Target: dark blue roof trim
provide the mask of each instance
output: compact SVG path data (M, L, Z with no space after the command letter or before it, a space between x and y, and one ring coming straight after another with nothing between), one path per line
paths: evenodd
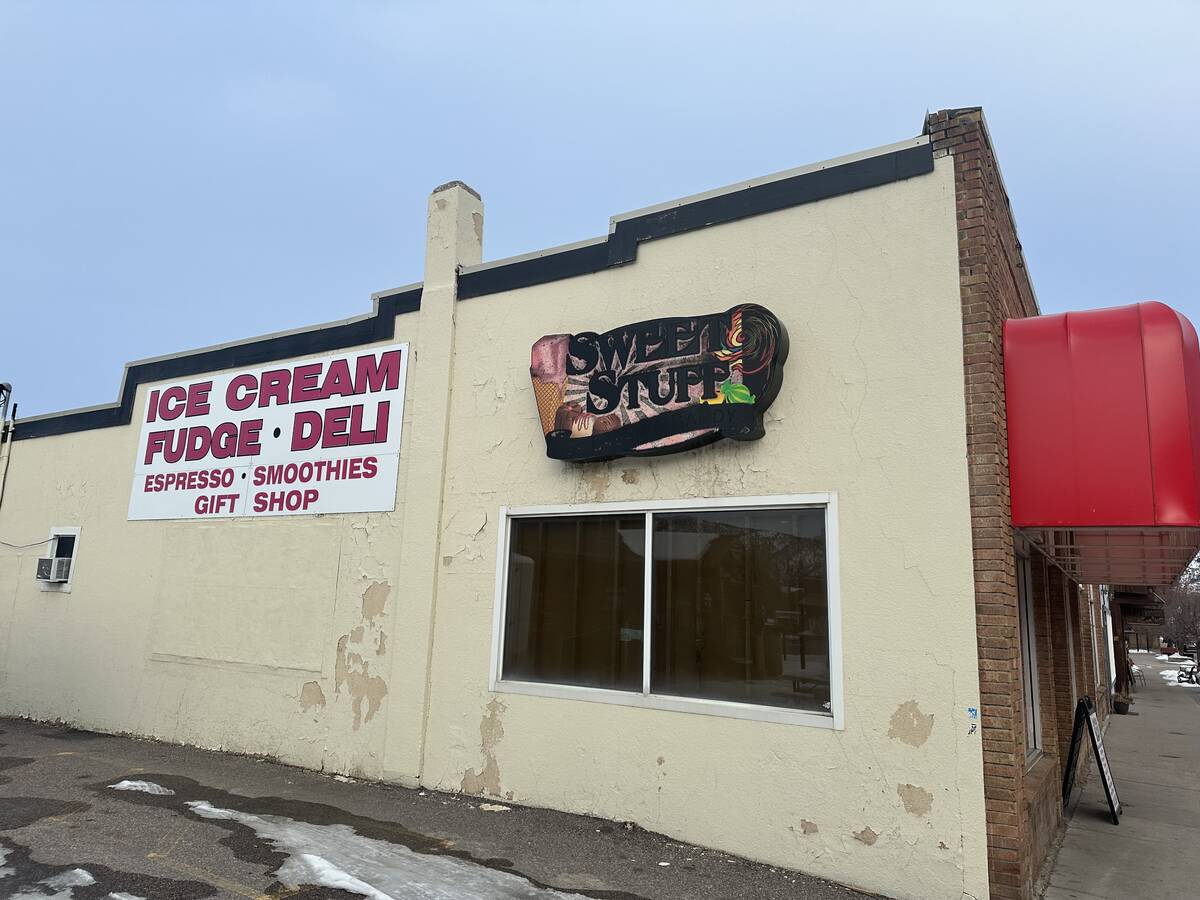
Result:
M399 293L378 297L375 313L363 319L279 336L132 365L127 369L122 395L115 405L20 421L12 434L15 440L28 439L131 423L137 387L141 384L185 377L224 369L263 364L278 360L339 350L393 338L396 315L417 311L420 307L421 291L420 287Z
M593 273L635 261L639 243L895 182L934 171L932 144L920 145L755 185L619 221L606 240L459 275L457 297L462 300ZM376 312L365 319L129 366L119 404L21 421L13 432L14 439L27 439L131 423L137 385L352 347L394 337L395 316L420 309L420 287L379 298Z
M737 190L617 222L607 240L459 275L457 297L462 300L592 273L633 262L642 242L883 185L934 171L933 146L927 143Z

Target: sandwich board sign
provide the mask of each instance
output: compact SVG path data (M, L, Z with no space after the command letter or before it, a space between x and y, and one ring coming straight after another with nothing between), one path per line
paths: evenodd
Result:
M1085 726L1089 734L1092 748L1100 773L1113 824L1119 824L1119 816L1123 812L1104 747L1098 718L1092 699L1085 696L1077 704L1069 752L1064 772L1062 791L1063 807L1067 805L1073 792L1079 758L1082 748L1083 733Z

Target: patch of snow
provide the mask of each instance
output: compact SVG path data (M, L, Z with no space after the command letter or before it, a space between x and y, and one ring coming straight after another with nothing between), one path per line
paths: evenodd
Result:
M668 867L672 864L671 863L666 861L660 861L657 866L664 867Z
M392 898L334 865L324 858L314 854L299 853L290 857L277 871L276 876L284 885L290 887L305 884L314 884L362 895L373 900L392 900Z
M117 790L142 792L153 795L162 796L167 796L174 795L174 791L152 782L133 780L124 780L108 786L109 788Z
M1136 649L1128 651L1132 654L1137 654L1150 653L1154 651L1149 650L1144 650Z
M1166 661L1170 658L1165 654L1159 654L1154 658L1158 661Z
M539 888L520 875L497 870L450 855L418 853L406 846L363 836L347 825L317 825L276 815L257 815L216 807L206 801L189 801L185 805L201 818L231 821L247 826L276 849L289 857L274 875L286 887L293 890L307 884L339 889L377 900L545 900L573 898L583 900L582 895Z
M1200 684L1195 684L1187 682L1167 682L1168 686L1172 686L1186 688L1200 688Z
M85 887L95 884L95 879L85 869L75 868L46 879L41 882L52 888L57 889L63 887Z
M143 898L132 894L121 892L108 893L106 900L147 900L147 898Z
M14 874L15 870L5 865L4 864L11 849L0 845L0 879L8 876Z
M499 804L484 802L479 805L480 810L488 812L497 812L510 811L510 807Z
M74 887L86 887L96 884L95 879L85 869L75 868L39 881L38 884L46 886L35 893L23 892L9 895L9 900L72 900Z

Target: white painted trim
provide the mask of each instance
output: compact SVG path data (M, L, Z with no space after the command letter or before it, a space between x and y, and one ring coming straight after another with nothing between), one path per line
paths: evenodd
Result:
M507 565L509 553L509 507L503 506L499 510L495 592L489 677L489 691L496 692L502 667L503 629L507 598Z
M653 546L654 542L653 523L653 512L646 511L644 518L644 556L642 644L643 648L642 693L645 698L651 695L652 647L650 639L653 610L652 606L653 588Z
M47 550L48 555L55 556L57 548L57 537L62 536L72 536L76 539L70 569L70 573L66 582L37 582L40 591L50 593L71 593L73 580L76 574L80 544L81 526L55 526L50 529Z
M783 507L808 507L827 506L837 495L832 492L814 492L798 494L738 497L690 498L674 500L609 502L549 505L505 508L509 517L529 517L568 516L594 514L615 514L631 512L661 512L726 509L735 510L764 509Z
M528 695L556 699L607 703L642 708L720 716L775 723L798 724L837 730L845 729L842 626L837 494L831 491L801 494L573 504L499 508L496 575L489 681L490 692ZM652 515L657 512L700 510L747 510L779 508L820 507L825 510L827 616L829 630L830 714L743 703L655 694L650 692L651 614L653 544ZM568 685L502 679L503 634L507 601L507 570L511 518L616 514L641 511L646 517L643 643L643 680L641 693Z
M838 500L836 492L829 492L825 504L826 578L830 681L830 704L834 730L845 729L845 715L843 665L842 608L841 606Z
M838 731L835 717L815 712L733 702L623 691L547 683L512 681L500 681L494 690L498 693L519 694L547 698L612 704L647 709L717 716L783 724L807 725Z

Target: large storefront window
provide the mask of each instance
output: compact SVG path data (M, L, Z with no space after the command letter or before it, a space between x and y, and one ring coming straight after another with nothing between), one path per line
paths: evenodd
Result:
M640 691L642 679L644 516L625 516L551 517L512 520L505 629L504 670L506 677L522 680Z
M737 506L689 505L651 510L591 508L582 513L570 509L506 511L507 533L502 539L501 609L496 680L499 688L755 718L810 716L840 719L840 671L834 657L841 638L831 607L830 505L760 500Z

